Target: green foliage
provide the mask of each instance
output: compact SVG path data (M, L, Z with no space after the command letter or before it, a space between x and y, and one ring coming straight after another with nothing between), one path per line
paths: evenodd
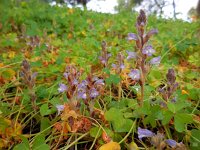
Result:
M193 122L192 116L190 114L184 113L179 113L175 115L174 118L175 129L179 132L182 132L186 130L185 127L187 126L185 125Z
M101 136L102 132L102 130L101 129L97 127L94 127L90 129L90 136L95 138L99 138Z
M191 141L191 147L189 147L193 150L197 149L199 145L200 141L200 130L194 129L192 129L191 132L191 138L190 143Z
M33 144L32 149L35 150L43 149L44 150L50 150L49 144L48 146L45 142L45 136L42 134L41 134L36 137L35 138L33 142Z
M22 149L26 150L30 150L29 142L28 139L22 136L19 137L22 139L22 143L19 144L14 147L14 150L22 150Z
M110 110L106 112L105 116L107 120L111 122L113 126L115 132L128 132L130 130L133 123L134 122L130 119L126 119L124 116L124 113L120 111L122 111L122 110L115 108L111 108Z
M155 46L156 51L156 55L161 55L161 65L147 68L151 70L146 79L144 101L144 106L139 106L137 102L141 97L140 93L141 87L139 82L131 82L127 76L130 70L126 68L121 74L116 74L111 66L119 52L123 53L127 57L126 50L134 51L132 42L127 42L126 37L129 32L136 32L134 25L136 20L136 13L126 12L112 15L96 13L91 11L82 11L77 8L70 9L66 7L51 6L46 3L40 3L34 0L28 1L11 1L1 0L0 25L0 114L0 137L5 138L0 140L0 148L12 148L15 150L23 149L27 150L31 149L35 150L76 146L81 149L83 144L90 145L91 140L95 145L99 146L107 142L102 137L102 133L106 132L111 140L122 143L121 146L127 146L129 141L140 145L136 131L131 129L135 123L137 127L147 127L153 131L160 131L168 137L177 141L182 141L186 145L190 145L191 149L196 149L200 143L199 132L199 100L200 96L199 83L199 37L199 22L194 22L190 23L179 20L158 19L154 16L148 16L148 28L158 28L159 34L153 37L149 43ZM66 65L75 64L83 73L80 78L83 79L90 73L94 74L105 82L105 89L100 90L101 94L97 99L89 100L91 110L87 110L88 100L78 100L74 98L74 103L81 105L80 110L76 110L77 108L70 110L72 106L65 110L66 114L58 114L57 107L59 105L68 104L70 100L67 92L60 94L58 91L58 84L65 82L63 75ZM178 90L172 94L171 98L165 100L159 92L159 88L165 88L166 83L165 74L169 68L174 68L177 75L176 79L179 84ZM35 85L30 88L25 85L20 74L21 62L25 57L30 63L31 73L37 72ZM103 68L99 62L99 56L101 48L101 43L103 40L107 42L107 51L113 55L109 60L107 68ZM36 108L32 107L33 92L35 92L36 99L35 102ZM135 66L134 60L130 62L126 61L124 65ZM80 125L82 130L75 131ZM147 143L146 148L152 147ZM92 109L95 113L89 113ZM174 97L176 101L172 101Z
M113 84L117 85L120 81L120 77L119 76L114 74L115 75L111 74L110 77L105 80L107 82L105 83L109 85Z
M52 114L56 112L56 109L54 108L49 109L49 108L48 104L43 104L42 106L41 104L40 110L40 114L43 116Z

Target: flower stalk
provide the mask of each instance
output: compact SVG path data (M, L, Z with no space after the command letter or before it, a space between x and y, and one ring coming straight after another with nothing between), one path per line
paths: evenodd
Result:
M138 100L138 104L141 106L143 105L144 97L145 85L146 75L147 75L149 71L150 65L158 65L160 62L160 55L159 57L155 57L148 62L147 63L148 57L152 56L155 52L155 51L152 46L148 44L149 38L153 35L158 33L158 31L157 29L153 29L146 33L145 30L147 23L147 18L145 12L142 10L140 10L140 13L138 17L137 18L136 26L137 32L137 34L133 33L129 33L128 36L128 40L134 40L136 43L136 48L135 46L136 51L135 56L136 54L136 65L134 70L138 70L140 72L135 72L134 74L132 70L130 74L129 75L132 80L137 80L139 83L141 87L141 96ZM140 75L139 78L137 78L135 77L139 75Z

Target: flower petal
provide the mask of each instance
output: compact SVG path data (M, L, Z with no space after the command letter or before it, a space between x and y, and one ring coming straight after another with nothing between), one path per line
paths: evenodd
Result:
M60 112L64 110L64 105L56 105L56 106L58 113L59 116Z
M159 65L161 60L161 56L157 56L159 57L155 57L150 60L150 64L155 65Z
M147 129L143 129L139 127L138 128L138 137L140 140L144 137L153 137L155 134L151 131Z
M96 98L99 94L99 92L94 88L93 87L90 91L90 97L92 98Z
M158 30L156 29L151 29L147 34L148 38L149 37L153 35L158 33Z
M140 78L140 71L138 69L134 69L130 71L132 72L129 73L129 77L133 80L139 80Z
M136 57L136 52L126 51L128 55L127 58L127 60L131 59L135 59Z
M135 41L139 40L137 34L132 33L128 33L128 38L126 39L131 40L135 40Z
M147 55L148 56L152 56L153 53L155 53L155 51L151 45L147 45L147 47L146 45L142 51L142 53Z
M67 90L67 86L64 84L60 83L59 86L58 91L61 93Z
M164 141L168 144L168 145L172 147L176 147L177 143L175 140L171 139L168 139Z

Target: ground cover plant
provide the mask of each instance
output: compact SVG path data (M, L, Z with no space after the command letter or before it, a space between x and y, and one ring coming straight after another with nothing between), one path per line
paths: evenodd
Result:
M159 19L154 16L147 16L143 10L137 13L102 14L84 10L84 11L75 8L71 9L65 7L51 6L45 3L34 1L25 2L11 1L1 1L0 26L0 124L0 149L48 149L91 149L107 150L112 149L192 149L196 150L200 145L199 81L199 56L200 40L199 22L190 23L179 20L173 20Z

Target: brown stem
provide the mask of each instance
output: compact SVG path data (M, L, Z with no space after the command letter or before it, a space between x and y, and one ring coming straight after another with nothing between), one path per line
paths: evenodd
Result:
M141 97L139 105L142 106L143 106L144 96L144 79L141 83Z
M145 78L145 63L146 55L142 54L142 50L144 45L144 40L142 36L141 38L141 45L142 45L140 50L142 59L141 62L141 70L140 68L141 72L141 86L140 84L141 88L141 98L139 104L141 106L143 106L144 96L144 92Z

